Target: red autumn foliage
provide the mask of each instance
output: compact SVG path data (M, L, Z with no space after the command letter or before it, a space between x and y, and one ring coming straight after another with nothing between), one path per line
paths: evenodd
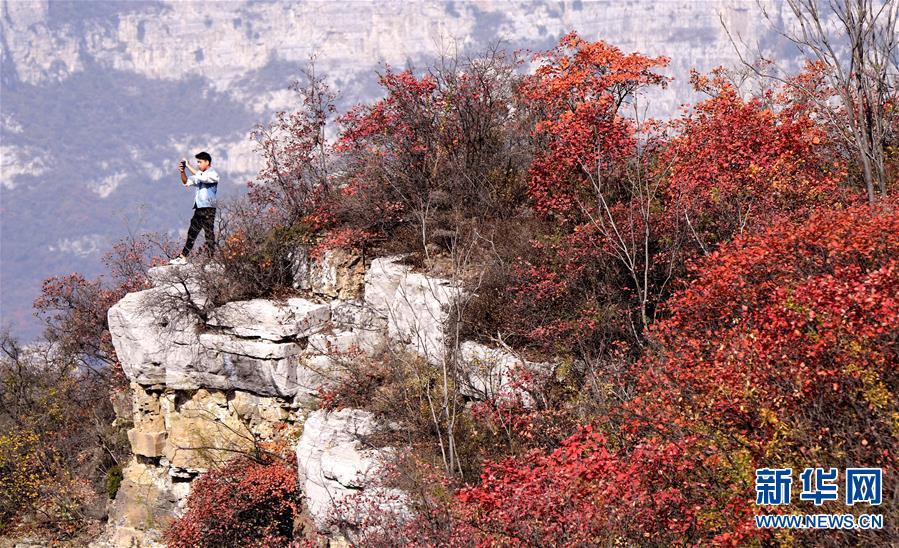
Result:
M525 104L537 114L535 133L543 141L530 168L528 188L536 211L561 223L584 220L591 213L596 215L596 188L603 185L602 179L616 176L622 168L622 162L631 156L636 146L634 120L620 115L621 107L643 88L666 84L665 78L654 71L667 66L668 58L651 58L638 54L624 54L617 48L602 42L587 42L574 33L564 36L556 48L535 58L542 63L534 74L524 79L519 91Z
M353 161L352 174L341 192L340 205L333 208L343 212L339 216L342 223L350 224L356 234L365 234L382 239L402 225L427 224L422 205L429 201L431 192L437 185L437 163L431 164L430 160L439 158L446 146L453 146L452 138L447 139L437 128L443 100L431 75L418 78L410 70L396 72L389 69L378 79L387 96L372 105L358 105L339 119L343 126L337 148Z
M464 521L479 534L479 542L488 545L577 544L737 544L767 533L755 529L751 517L754 510L751 482L755 468L770 466L871 466L896 471L895 417L899 411L897 403L899 350L899 220L894 200L877 205L815 212L806 222L781 223L758 235L741 238L709 256L697 268L696 281L669 301L670 317L653 329L654 350L634 366L640 377L637 394L621 410L601 419L604 431L619 432L614 438L588 429L566 441L558 451L535 453L486 466L481 485L460 491L458 501ZM829 542L877 542L890 531L879 533L830 532Z
M166 543L173 547L218 547L222 546L259 547L288 546L293 539L294 518L300 511L297 486L296 466L294 462L276 458L257 460L242 456L230 461L220 468L208 471L192 483L186 513L174 522L165 534Z
M527 153L519 144L521 133L514 110L514 85L517 80L513 64L504 53L494 50L472 59L443 59L421 77L408 70L397 72L388 68L378 79L386 97L368 105L358 105L340 118L342 130L335 148L341 155L346 169L330 204L336 228L351 228L371 242L385 242L395 250L423 252L430 244L447 249L455 245L459 227L467 220L479 219L482 231L489 232L489 220L504 219L514 214L523 202L523 193L519 191Z
M667 58L650 58L637 54L626 54L603 42L589 43L573 33L563 38L555 49L536 58L542 62L534 74L525 78L520 89L522 101L536 116L537 149L529 171L528 192L536 212L552 224L551 232L533 243L533 251L516 269L516 325L512 330L543 349L556 352L559 347L593 349L587 353L600 354L615 340L633 344L651 319L656 302L664 295L676 262L672 259L678 243L670 235L667 248L659 245L665 208L659 188L659 173L654 163L660 143L653 124L642 124L620 111L647 87L666 85L666 79L656 72L667 64Z
M481 486L463 489L458 493L459 519L477 532L478 545L528 546L547 545L609 545L613 544L670 545L694 538L701 521L700 508L692 503L704 500L703 511L709 506L708 486L695 480L701 475L705 460L693 437L671 442L650 439L628 451L617 450L605 435L587 427L550 453L534 452L521 458L491 464L484 469Z
M776 450L779 459L822 460L832 465L896 466L894 422L899 407L892 396L899 387L895 365L899 359L899 220L894 199L872 207L855 207L843 211L817 210L806 223L780 223L760 235L741 239L702 262L695 282L667 303L672 315L653 330L658 350L646 359L640 387L644 395L630 404L643 413L666 417L666 423L694 430L707 429L743 439L741 446L758 460Z
M335 228L327 232L319 243L310 250L310 256L315 259L319 258L324 251L331 249L361 249L369 242L376 240L376 234L361 229L345 228Z
M589 102L614 105L621 94L658 81L649 74L640 79L628 68L635 63L645 71L653 59L617 59L631 79L623 91L612 92L600 86L588 93L565 95L569 87L576 89L585 71L574 71L580 51L568 58L558 53L532 77L534 109L558 117L538 121L537 131L545 137L546 151L538 153L531 170L530 191L536 210L556 219L556 232L533 243L533 252L516 269L516 332L543 349L557 351L558 347L600 349L617 340L640 347L643 332L658 315L658 306L687 273L686 262L743 233L752 233L788 218L801 219L820 207L831 207L859 200L845 189L846 167L816 118L818 105L798 101L783 90L744 100L718 69L709 76L693 75L694 86L713 96L699 103L688 116L665 125L650 121L638 127L635 121L610 111L606 118L591 115L579 120L577 110ZM550 104L562 109L561 113L540 107L555 88L562 96ZM608 131L609 124L627 127L628 131ZM620 137L617 145L597 141ZM814 81L814 73L803 74L804 79ZM592 139L594 151L584 148ZM554 87L560 78L567 86ZM663 127L672 137L657 131Z
M710 76L692 75L694 86L714 96L697 104L690 115L673 123L678 135L667 145L663 161L671 167L667 180L667 199L676 204L676 213L687 225L691 242L706 254L719 243L728 241L736 235L757 230L779 218L807 216L813 208L831 206L850 199L846 193L841 191L840 184L846 177L846 168L830 146L825 129L813 119L808 105L792 102L784 106L761 98L742 99L737 90L716 71Z
M328 181L329 146L325 137L325 128L336 112L334 104L336 96L311 65L304 75L304 81L296 81L289 87L300 99L302 107L292 112L279 112L269 125L256 125L251 135L266 162L254 180L249 183L249 201L290 226L297 223L327 224L327 212L320 209L329 190Z

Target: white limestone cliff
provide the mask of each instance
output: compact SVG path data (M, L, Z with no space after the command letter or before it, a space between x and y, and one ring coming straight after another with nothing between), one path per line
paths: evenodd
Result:
M507 351L455 340L454 315L458 301L468 294L450 280L427 276L402 263L402 257L375 258L366 269L360 258L341 253L327 253L303 271L310 277L299 284L311 288L307 295L283 300L251 299L212 307L194 279L193 266L167 266L150 269L152 288L126 295L108 311L109 326L116 352L131 385L133 426L127 431L133 454L111 512L108 530L95 546L155 545L168 521L183 513L191 482L201 473L262 441L276 440L282 431L303 429L296 447L298 473L307 515L322 534L334 534L329 528L338 504L360 494L403 517L405 494L381 484L380 472L399 448L375 448L366 441L380 426L370 412L360 409L318 410L318 394L336 380L341 361L361 354L374 357L385 351L412 353L435 365L457 364L464 394L473 399L491 398L514 389L512 372L517 368L546 369L546 365L523 361Z

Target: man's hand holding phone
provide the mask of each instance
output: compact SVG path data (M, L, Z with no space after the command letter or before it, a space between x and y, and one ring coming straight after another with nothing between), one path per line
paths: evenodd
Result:
M183 186L187 189L187 179L186 175L187 161L184 157L179 162L179 172L181 176L181 181Z

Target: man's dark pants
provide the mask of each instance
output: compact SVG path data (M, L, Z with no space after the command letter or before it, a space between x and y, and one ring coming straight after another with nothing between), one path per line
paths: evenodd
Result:
M186 257L192 249L197 236L202 229L204 233L205 238L204 247L207 253L211 254L215 248L214 223L216 208L212 207L204 207L198 208L194 204L194 210L187 236L187 239L181 254Z

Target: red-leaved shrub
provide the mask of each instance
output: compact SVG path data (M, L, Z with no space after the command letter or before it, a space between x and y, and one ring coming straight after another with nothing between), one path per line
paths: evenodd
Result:
M873 206L817 211L806 221L779 224L758 235L738 239L698 264L696 281L669 301L670 317L651 330L652 349L635 366L637 395L619 409L597 419L598 431L587 428L550 453L541 451L487 465L480 485L460 491L458 498L462 518L483 544L522 545L589 544L738 544L773 534L754 527L751 514L767 510L754 506L754 469L766 467L877 467L893 478L899 439L896 431L899 349L899 218L896 199ZM877 545L896 535L896 494L885 486L883 506L876 508L888 524L883 531L809 531L809 542ZM792 507L812 513L828 512L800 502ZM833 513L846 513L842 501L833 503ZM873 512L873 508L855 507L852 512Z
M165 534L166 543L173 548L186 547L256 546L261 547L287 546L293 538L294 517L298 514L300 506L295 462L275 458L258 461L242 456L234 459L220 468L210 470L193 482L188 500L186 513L174 522Z

